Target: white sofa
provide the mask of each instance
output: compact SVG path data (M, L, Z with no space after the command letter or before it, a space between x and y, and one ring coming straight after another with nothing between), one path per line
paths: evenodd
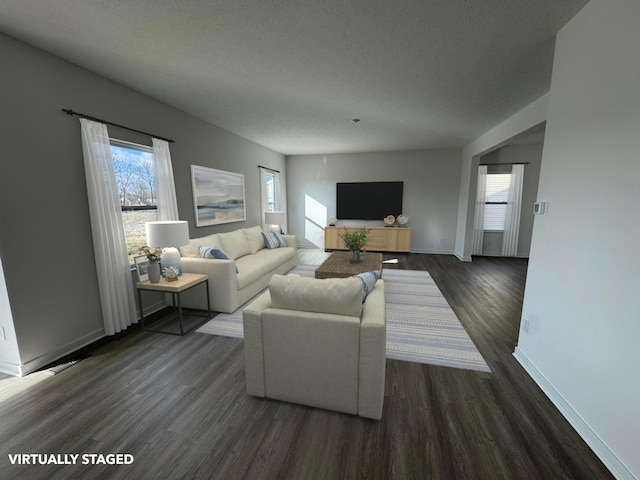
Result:
M267 249L259 226L194 238L185 246L179 247L183 272L207 274L209 278L209 292L212 311L231 313L267 287L269 281L274 274L284 274L297 265L297 240L295 235L282 235L287 245L279 248ZM181 297L182 307L206 310L207 306L206 297L201 288L195 288L182 293ZM200 245L221 248L232 259L226 260L222 259L202 258L200 252Z
M353 414L373 419L381 419L384 399L386 340L386 321L384 281L378 280L363 304L363 285L359 278L329 279L313 279L290 275L274 275L269 285L269 290L256 299L243 310L246 381L246 390L248 394Z

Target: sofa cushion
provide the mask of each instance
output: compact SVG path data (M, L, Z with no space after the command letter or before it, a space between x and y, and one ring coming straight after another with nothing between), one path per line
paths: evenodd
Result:
M302 277L295 275L281 275L275 274L269 283L269 289L273 308L360 317L362 310L362 281L356 278L324 279L317 279Z
M279 253L285 249L270 250L268 249L263 249L250 256L255 258L255 260L260 262L263 268L264 273L274 272L281 265L287 260L282 257Z
M231 232L221 233L217 234L222 247L234 260L247 255L251 254L251 247L242 229Z
M233 260L223 249L217 247L203 246L199 247L200 256L203 258ZM238 273L238 268L236 264L236 273Z
M199 247L202 246L221 247L217 234L212 234L210 235L193 239L190 239L188 245L178 247L180 253L182 257L200 257Z
M251 249L251 253L254 254L258 251L265 248L264 238L262 235L262 230L260 226L253 226L255 227L247 228L243 229L244 234L249 244Z
M288 245L280 233L276 232L261 232L267 249L274 249L282 247L287 247Z
M263 262L258 259L256 255L247 255L236 260L238 267L238 274L236 280L238 290L242 290L265 276L265 271Z
M354 278L358 278L362 283L362 302L364 303L368 295L373 289L377 280L379 279L379 271L371 271L355 275L353 275Z
M291 247L282 247L277 249L271 250L265 250L271 253L276 255L279 259L280 263L284 263L290 260L296 256L297 252L295 248Z

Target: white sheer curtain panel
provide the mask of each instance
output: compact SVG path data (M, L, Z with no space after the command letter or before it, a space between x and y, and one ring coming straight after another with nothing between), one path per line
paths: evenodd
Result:
M281 187L281 180L279 172L273 172L274 178L274 196L275 200L274 209L276 211L285 211L285 206L283 205L283 201ZM286 217L286 211L285 214Z
M129 264L116 178L107 129L104 124L94 122L83 118L81 120L82 142L94 251L104 328L107 335L112 335L126 329L130 324L138 322L131 272Z
M478 175L476 201L476 206L474 224L473 234L472 255L478 255L482 254L483 246L484 224L484 218L486 195L487 165L480 165L478 168Z
M170 221L179 220L173 172L168 141L152 138L157 194L157 217L158 221Z
M502 252L502 256L516 256L518 243L520 222L520 217L522 198L522 191L524 172L524 164L515 164L512 168L511 180L506 214L505 227L503 235Z
M265 221L265 217L264 212L268 211L268 200L267 181L266 176L268 172L265 168L259 167L260 187L260 212L261 226L264 231L267 227Z

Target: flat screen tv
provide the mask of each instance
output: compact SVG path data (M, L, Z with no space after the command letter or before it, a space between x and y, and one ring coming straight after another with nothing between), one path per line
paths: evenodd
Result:
M382 220L388 215L397 216L402 213L403 187L403 181L389 181L387 182L345 182L336 184L336 218L341 219Z

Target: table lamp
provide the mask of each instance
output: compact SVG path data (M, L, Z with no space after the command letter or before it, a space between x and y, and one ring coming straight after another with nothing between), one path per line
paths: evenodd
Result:
M282 233L281 225L284 224L285 218L283 211L270 211L264 212L265 218L265 224L271 225L270 230L275 232Z
M182 268L179 251L175 247L189 244L189 233L187 221L156 221L154 222L145 222L147 245L162 248L161 264L163 275L166 275L166 269L173 268L177 271L178 276L182 275Z

